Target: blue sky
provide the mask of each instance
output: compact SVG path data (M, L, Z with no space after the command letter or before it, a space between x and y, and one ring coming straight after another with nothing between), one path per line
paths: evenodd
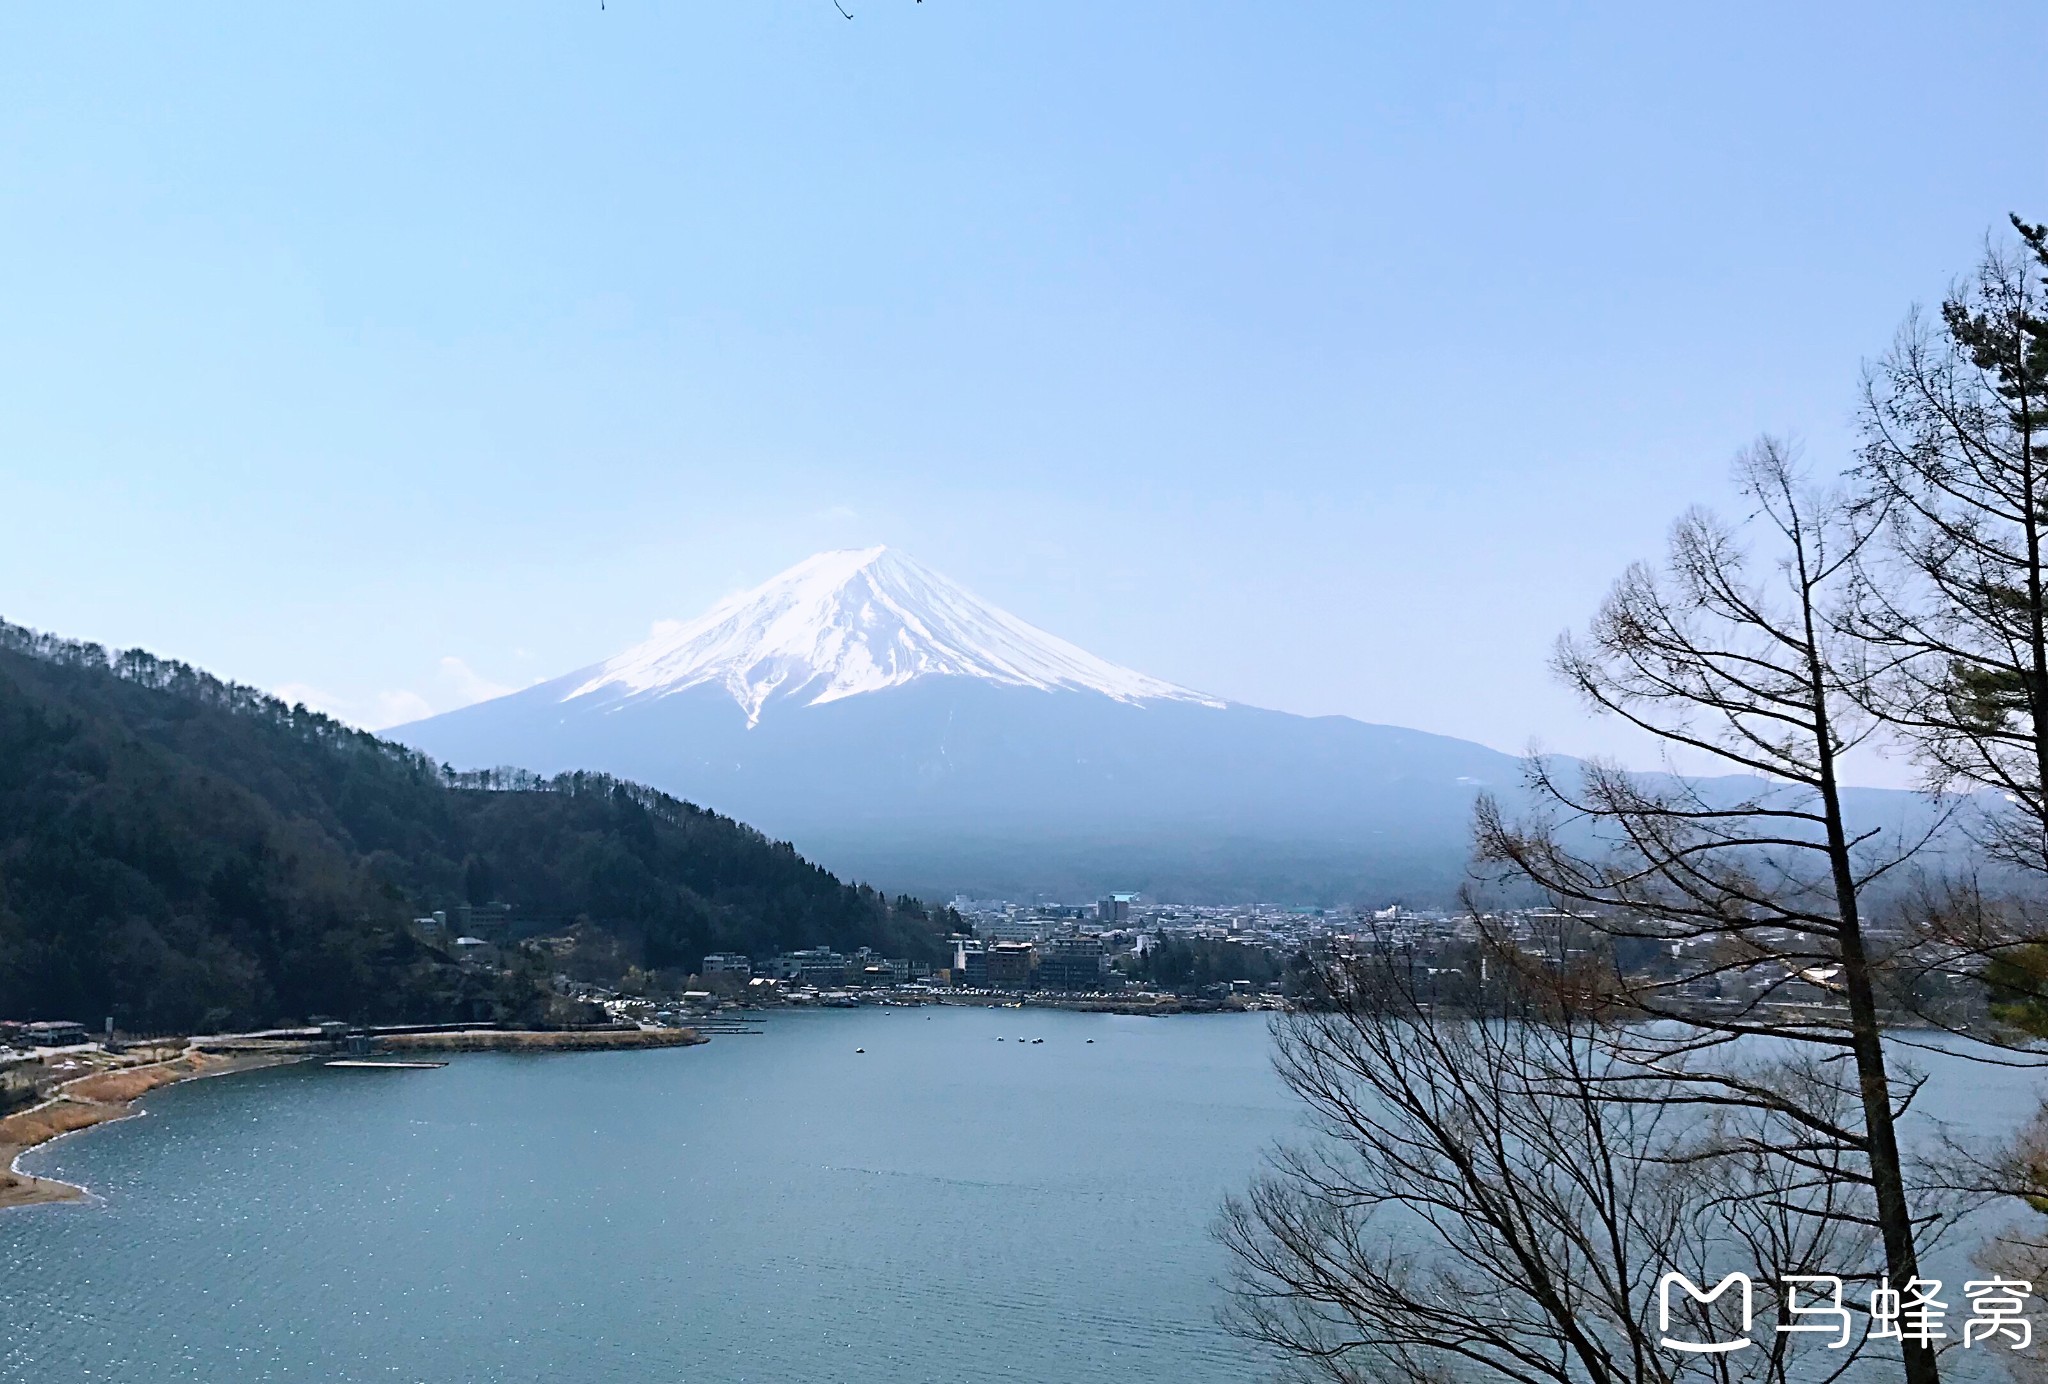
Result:
M1151 673L1252 703L1419 726L1502 746L1635 750L1548 680L1545 651L1688 502L1724 498L1727 459L1761 429L1796 432L1822 467L1844 460L1857 375L1915 301L1935 300L2009 210L2048 218L2048 28L2037 6L1248 5L859 1L673 5L9 6L0 18L0 616L180 657L376 724L587 664L821 548L889 542L1063 637Z

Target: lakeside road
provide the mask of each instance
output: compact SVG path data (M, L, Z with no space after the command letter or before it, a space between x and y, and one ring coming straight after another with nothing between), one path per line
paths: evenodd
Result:
M332 1056L332 1044L264 1043L246 1050L222 1052L189 1047L168 1060L98 1070L59 1084L49 1098L0 1119L0 1208L80 1200L86 1189L57 1179L36 1177L19 1170L17 1161L28 1151L57 1138L135 1115L135 1102L149 1092L181 1082ZM577 1052L686 1046L710 1041L692 1029L580 1031L472 1030L440 1033L391 1035L379 1041L390 1052Z

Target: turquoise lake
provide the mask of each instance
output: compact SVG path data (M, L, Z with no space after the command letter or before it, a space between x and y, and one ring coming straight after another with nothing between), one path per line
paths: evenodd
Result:
M379 1381L549 1381L1245 1380L1263 1363L1214 1324L1225 1260L1209 1233L1221 1197L1255 1172L1263 1147L1297 1127L1295 1110L1270 1069L1261 1016L1143 1018L951 1007L771 1014L760 1036L719 1036L703 1047L635 1053L458 1056L443 1070L367 1073L308 1064L170 1087L145 1099L147 1115L37 1149L23 1166L92 1188L96 1201L0 1213L0 1378L9 1381Z
M589 1384L644 1380L810 1384L814 1381L1242 1381L1267 1375L1269 1363L1216 1326L1226 1256L1209 1235L1221 1198L1254 1175L1266 1148L1301 1131L1296 1108L1272 1072L1262 1016L1132 1017L944 1007L773 1013L759 1035L721 1035L702 1047L632 1053L458 1056L438 1071L354 1071L312 1063L174 1086L145 1098L146 1115L36 1149L23 1166L92 1188L93 1201L0 1212L0 1383ZM1968 1065L1937 1053L1914 1058L1935 1072L1917 1108L1980 1134L2010 1129L2039 1103L2039 1073ZM1939 1273L1968 1277L1967 1244L1952 1242L1928 1256ZM1998 1379L1989 1358L1951 1361L1957 1379Z

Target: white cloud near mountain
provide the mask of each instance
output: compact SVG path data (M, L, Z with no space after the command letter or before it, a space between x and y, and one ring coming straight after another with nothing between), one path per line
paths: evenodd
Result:
M520 685L500 683L478 673L462 658L446 654L439 662L441 682L458 698L454 705L465 705L506 695L520 689Z
M425 688L401 688L378 691L367 699L335 696L312 684L295 681L271 688L273 694L290 704L299 704L345 722L371 730L382 730L510 694L532 684L535 679L520 683L502 683L478 673L466 660L453 654L441 657L431 683Z

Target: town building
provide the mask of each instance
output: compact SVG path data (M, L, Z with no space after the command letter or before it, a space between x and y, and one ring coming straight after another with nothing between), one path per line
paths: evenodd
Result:
M719 976L729 977L741 983L751 979L753 972L751 959L742 954L718 952L704 957L700 974L707 978Z
M850 958L829 948L817 947L783 954L775 959L774 968L777 977L804 986L821 989L839 988L847 984Z
M1043 936L1047 925L1045 919L1033 917L1002 917L984 919L980 924L979 929L985 937L993 941L1034 942Z
M1130 921L1132 907L1139 899L1136 893L1114 893L1097 900L1097 921L1107 926L1117 926Z
M28 1045L34 1047L63 1047L85 1043L88 1039L87 1029L82 1024L70 1021L42 1021L26 1024L22 1030L22 1039Z
M996 942L984 952L988 988L1023 989L1031 986L1038 959L1036 948L1029 942Z
M1035 983L1042 989L1098 992L1108 986L1109 958L1102 938L1096 934L1053 939L1040 950Z

